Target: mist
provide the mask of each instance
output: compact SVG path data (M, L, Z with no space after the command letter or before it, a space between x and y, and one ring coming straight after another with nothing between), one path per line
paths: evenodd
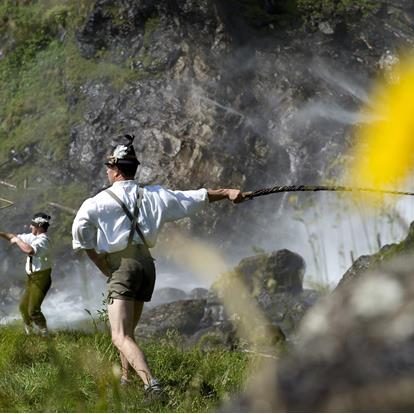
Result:
M246 256L283 249L288 249L301 255L306 263L305 284L320 283L334 287L344 273L359 256L376 252L382 245L398 242L405 237L414 213L414 200L408 197L386 197L382 206L374 208L365 204L363 196L357 201L348 195L332 194L292 194L272 195L252 201L248 205L235 208L231 214L243 216L243 208L254 208L255 221L248 226L254 230L241 240L235 237L230 223L228 227L228 242L223 254L226 265L229 269ZM262 136L272 149L284 148L290 159L290 167L280 175L274 174L272 165L265 171L267 183L270 177L274 177L273 185L306 184L318 184L318 182L302 182L308 178L301 170L301 153L304 140L320 140L325 132L327 137L338 136L333 146L337 145L338 157L347 146L346 139L359 124L378 121L372 114L361 112L362 106L374 106L369 96L370 82L360 76L333 67L331 62L316 59L309 67L299 62L286 62L304 76L310 73L321 84L321 91L308 99L294 101L288 88L279 88L276 79L274 89L263 91L259 81L255 80L248 86L254 89L255 101L253 105L243 105L236 101L237 92L220 90L220 81L201 81L191 78L181 81L170 80L165 88L164 98L177 100L181 88L201 114L205 111L223 113L237 119L232 123ZM85 258L59 267L53 273L53 285L42 307L51 328L69 328L92 319L85 308L94 316L104 307L105 279ZM213 271L203 274L176 263L159 248L156 250L157 266L157 288L174 287L188 292L197 287L209 288L219 275ZM319 143L320 152L313 168L319 181L335 180L335 184L342 185L344 170L333 174L329 169L329 164L335 161L333 151L328 148L330 144L326 138L326 145ZM237 75L247 74L257 64L255 54L246 49L229 64ZM236 131L234 135L222 138L229 146L237 147L238 139ZM3 321L19 317L16 308L7 310L8 314ZM222 240L212 240L212 246L222 244Z

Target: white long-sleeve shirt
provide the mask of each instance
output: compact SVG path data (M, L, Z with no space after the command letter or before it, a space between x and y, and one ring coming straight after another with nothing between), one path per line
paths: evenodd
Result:
M129 235L131 230L131 221L117 202L106 191L102 191L95 196L84 201L76 215L72 227L73 249L94 249L99 253L106 252L110 253L120 251L127 247ZM174 221L192 215L201 209L208 201L207 189L184 191L172 191L159 186L148 186L143 188L143 199L139 210L138 225L144 236L146 243L151 247L155 245L160 230L165 222ZM122 200L130 212L133 213L138 194L138 183L132 180L116 181L109 189ZM133 243L139 244L143 243L135 230L133 239Z
M51 246L51 242L48 236L44 233L37 235L30 233L23 234L18 234L17 237L32 247L34 251L33 255L28 256L25 269L27 274L32 274L30 273L46 270L51 268L52 264L50 259L49 250Z

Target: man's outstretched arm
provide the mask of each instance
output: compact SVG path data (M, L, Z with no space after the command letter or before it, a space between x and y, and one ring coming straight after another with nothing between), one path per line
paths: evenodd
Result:
M209 189L207 190L209 202L213 202L218 201L223 199L227 199L233 202L234 203L240 203L246 200L246 199L241 191L237 189Z
M19 247L22 252L27 254L30 255L34 255L35 253L35 251L33 247L29 244L25 242L16 236L14 236L11 240L10 238L10 243L15 244Z
M1 237L7 240L12 244L16 244L20 249L23 253L30 254L28 255L34 254L34 250L32 246L17 237L16 234L4 232L0 232L0 237Z
M1 237L9 241L14 237L16 236L15 234L11 233L4 232L0 232L0 237Z

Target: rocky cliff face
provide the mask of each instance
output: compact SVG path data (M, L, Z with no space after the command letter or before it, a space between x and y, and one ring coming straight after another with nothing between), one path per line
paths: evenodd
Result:
M238 15L235 8L214 1L192 2L113 2L106 0L97 2L77 36L77 44L84 57L95 60L102 53L111 61L130 65L135 71L143 73L144 79L128 82L116 92L103 82L90 81L82 87L81 93L85 102L84 121L72 127L70 135L70 167L77 175L93 173L95 180L89 184L92 190L100 187L105 180L101 162L111 137L122 131L135 132L143 166L140 175L142 183L159 183L176 188L190 188L202 186L236 186L247 189L260 187L276 183L313 183L340 175L340 165L332 166L332 160L347 149L352 139L349 125L357 122L356 111L366 99L366 93L373 76L382 70L386 75L401 46L411 44L414 35L411 23L413 17L412 8L405 2L386 3L367 19L360 17L348 22L333 19L314 32L305 31L301 23L293 17L290 25L281 28L272 24L264 30L253 27L247 17ZM258 211L267 211L262 205L244 209L242 214L236 214L227 206L216 206L192 222L192 230L200 232L208 229L222 238L231 214L232 230L237 234L238 223L252 231L260 222ZM264 202L276 207L278 199Z
M334 162L353 142L349 126L358 122L356 112L367 99L366 92L373 77L380 72L386 76L404 46L412 45L414 12L410 1L378 2L367 16L355 11L351 19L338 15L315 15L312 31L304 26L301 14L287 13L289 2L190 1L124 1L96 0L71 33L67 17L58 21L53 40L67 48L73 38L73 48L62 69L46 72L58 78L69 119L60 136L65 145L59 157L53 152L44 153L42 146L48 135L39 136L27 145L7 144L11 149L7 159L0 167L1 175L12 181L20 179L23 167L30 172L33 163L43 167L31 176L44 189L38 194L21 197L16 207L3 211L12 227L20 224L28 210L45 206L44 202L57 200L76 209L83 198L105 185L106 179L102 162L112 137L123 132L135 133L142 166L139 178L143 184L156 183L175 188L230 186L253 189L276 183L314 183L341 175L341 162ZM282 199L274 198L240 206L236 214L230 205L215 205L190 221L184 220L179 227L205 237L213 234L221 243L233 247L241 241L250 245L276 232L268 223L267 212L275 212ZM59 234L68 233L71 217L57 208L53 213L59 226ZM72 74L75 68L82 69L85 64L82 76ZM61 9L50 15L66 16ZM7 118L13 132L15 124ZM7 45L14 41L7 37Z

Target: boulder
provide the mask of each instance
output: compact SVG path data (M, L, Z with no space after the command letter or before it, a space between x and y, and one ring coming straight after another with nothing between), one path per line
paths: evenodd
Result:
M207 290L209 289L201 288L194 288L189 292L188 297L191 299L207 299L209 291Z
M359 257L345 273L337 285L336 290L358 279L369 270L373 270L385 262L391 260L395 260L398 256L402 256L413 253L414 247L414 222L412 222L407 235L405 239L400 242L383 246L378 252L372 255L366 255Z
M268 294L270 292L262 291L257 300L268 319L282 330L287 337L292 337L298 328L302 319L307 311L317 302L321 295L314 290L306 289L296 296L288 293L280 293Z
M243 259L236 267L233 271L220 277L218 281L213 286L220 292L222 286L226 287L230 285L234 279L241 281L253 296L258 296L261 292L265 291L271 294L278 293L287 293L295 295L303 291L303 277L305 269L305 262L301 256L286 249L266 254L261 254Z
M161 335L168 330L177 330L188 343L194 345L201 341L206 344L219 344L232 349L238 346L239 340L245 342L254 337L255 345L273 346L293 336L304 314L319 298L319 294L312 290L303 290L302 281L305 264L300 256L288 250L281 250L276 252L254 256L242 260L234 270L221 276L209 291L200 287L190 292L187 300L179 300L166 304L162 304L144 312L137 330L137 336L148 338ZM232 295L237 291L233 284L241 280L246 288L241 294L240 301L253 299L259 310L258 319L250 329L250 338L243 337L242 330L238 331L243 316L243 312L228 314L224 305L228 294ZM156 291L170 298L185 296L184 292L177 289L169 288ZM154 300L157 306L157 295Z
M151 303L150 301L151 306L155 306L163 304L177 301L187 299L187 294L182 290L177 288L168 287L162 288L155 290L152 298Z
M137 336L143 338L158 337L163 335L169 330L173 330L185 335L191 335L200 329L200 323L203 318L206 300L202 299L194 299L192 300L182 300L157 306L144 312L138 325L136 331Z
M346 271L338 283L336 289L348 284L357 279L368 270L372 266L375 261L373 256L369 255L363 255L353 262L351 267Z

